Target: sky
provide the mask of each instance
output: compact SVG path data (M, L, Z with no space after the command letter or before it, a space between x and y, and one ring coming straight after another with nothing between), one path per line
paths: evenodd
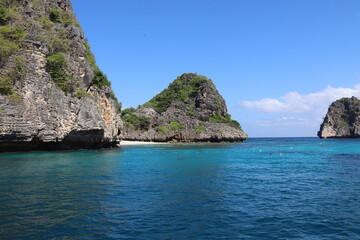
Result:
M229 113L238 121L250 137L302 137L315 136L331 102L343 97L360 96L360 1L356 0L208 0L72 0L74 10L96 57L97 63L112 83L112 87L123 108L136 107L146 102L169 85L177 76L187 72L194 72L211 78L227 103Z

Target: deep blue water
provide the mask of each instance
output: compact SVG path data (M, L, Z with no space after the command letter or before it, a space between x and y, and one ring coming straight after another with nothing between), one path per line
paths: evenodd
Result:
M251 139L241 144L188 144L145 146L129 146L114 150L63 152L45 152L0 154L0 239L333 239L360 239L360 140L323 140L315 138L271 138L265 139Z

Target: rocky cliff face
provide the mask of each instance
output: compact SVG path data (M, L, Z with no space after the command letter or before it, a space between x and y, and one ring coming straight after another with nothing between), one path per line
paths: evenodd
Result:
M0 0L0 151L15 151L45 149L69 149L114 147L119 141L119 137L122 127L122 122L119 115L119 104L111 90L109 81L96 65L94 57L73 12L70 0L11 0Z
M318 136L322 138L345 138L360 137L360 100L355 97L350 98L343 98L332 103L330 106L318 133Z
M122 112L122 117L125 123L125 129L121 137L125 140L167 142L231 142L242 141L247 138L246 134L241 128L238 122L234 121L228 113L225 101L219 93L211 80L203 76L191 73L187 73L180 76L163 91L148 102L136 109L127 109Z

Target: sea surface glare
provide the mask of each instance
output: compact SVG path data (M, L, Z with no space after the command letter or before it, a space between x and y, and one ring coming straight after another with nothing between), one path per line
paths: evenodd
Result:
M271 138L265 139L250 139L240 144L173 144L134 146L126 146L113 150L62 152L42 152L7 154L0 154L0 239L196 239L332 239L360 239L360 140L323 140L315 138Z

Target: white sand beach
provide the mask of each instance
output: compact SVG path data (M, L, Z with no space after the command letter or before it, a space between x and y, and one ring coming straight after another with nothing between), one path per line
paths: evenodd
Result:
M120 146L129 145L141 145L156 144L168 144L164 142L152 142L136 141L121 141L120 144Z

